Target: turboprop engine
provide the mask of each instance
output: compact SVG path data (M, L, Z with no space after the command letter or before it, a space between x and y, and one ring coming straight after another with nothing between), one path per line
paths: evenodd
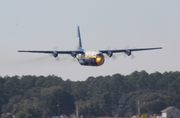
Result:
M129 57L131 55L131 51L127 50L125 52Z
M59 55L58 54L55 50L52 54L55 58Z
M71 55L74 59L76 57L76 53L74 52L72 52Z
M113 53L109 51L108 51L107 55L110 57L112 57Z

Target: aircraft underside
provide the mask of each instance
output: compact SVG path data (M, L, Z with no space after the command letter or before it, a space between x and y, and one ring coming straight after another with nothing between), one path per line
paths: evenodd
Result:
M98 57L94 58L77 58L78 62L82 65L87 66L99 66L103 64L104 62L104 58L102 57Z

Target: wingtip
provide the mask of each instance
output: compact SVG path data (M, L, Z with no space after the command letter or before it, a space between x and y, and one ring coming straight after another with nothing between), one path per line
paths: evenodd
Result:
M18 50L18 52L26 52L23 50Z
M161 47L157 47L154 49L164 49Z

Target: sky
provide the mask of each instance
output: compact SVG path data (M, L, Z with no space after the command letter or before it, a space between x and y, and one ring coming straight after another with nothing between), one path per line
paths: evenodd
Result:
M162 73L172 71L180 71L180 57L179 53L180 49L180 13L179 0L151 0L147 1L143 0L88 0L90 1L78 0L71 1L63 0L18 0L14 1L0 0L0 48L1 52L0 61L0 76L29 75L43 76L54 75L61 77L65 80L69 79L73 81L84 81L90 76L94 77L112 75L118 73L124 75L128 75L135 71L140 71L144 70L149 73L153 73L157 71ZM115 55L119 58L115 60L106 58L105 62L102 66L96 67L82 66L69 55L59 55L61 61L56 61L51 55L47 54L18 53L17 50L75 50L77 40L77 26L80 26L82 42L84 50L113 49L135 48L156 47L163 47L163 49L161 50L134 52L135 58L125 57L121 54Z

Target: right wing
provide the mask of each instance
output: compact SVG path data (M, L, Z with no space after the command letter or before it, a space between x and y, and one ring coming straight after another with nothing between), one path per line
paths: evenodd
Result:
M55 52L58 54L70 54L74 53L79 54L83 54L84 52L85 51L80 51L76 50L72 51L43 51L29 50L18 50L18 52L23 52L36 53L46 53L51 54Z
M83 49L82 51L78 50L70 51L43 51L29 50L20 50L17 52L23 52L36 53L41 53L52 54L55 58L56 56L57 58L58 54L69 54L73 57L75 58L77 54L84 54L84 53Z

